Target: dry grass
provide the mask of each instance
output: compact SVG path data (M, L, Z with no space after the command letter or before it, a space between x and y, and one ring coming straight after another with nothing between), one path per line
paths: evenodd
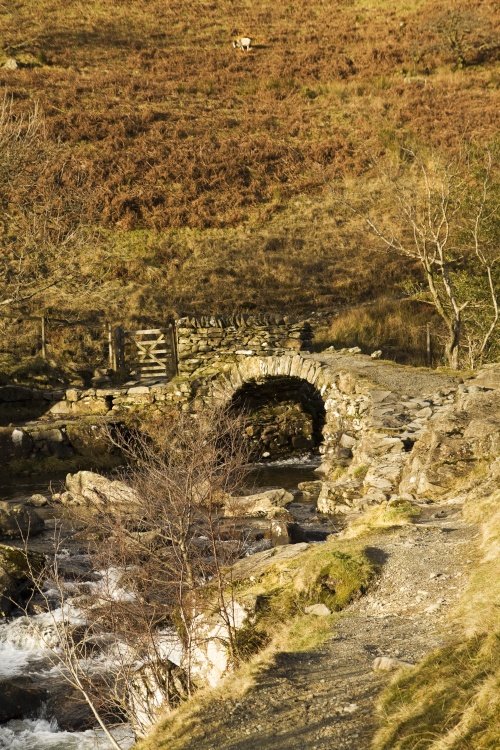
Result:
M498 554L500 534L500 514L498 508L500 493L497 491L467 505L464 512L470 519L482 522L482 539L478 553L481 557L475 566L461 601L453 613L454 642L430 655L413 670L399 673L383 694L379 704L382 722L373 745L374 750L494 750L500 746L500 726L498 719L500 708L500 624L498 613L500 606L500 558Z
M442 323L429 305L409 300L391 300L382 296L374 302L341 311L315 339L316 344L323 347L332 346L336 348L359 346L366 354L381 349L384 357L398 362L424 366L430 364L427 360L427 326L431 329L431 358L433 365L440 362L443 350Z
M498 69L494 44L496 19L493 1L416 0L386 4L364 0L333 4L313 1L285 6L268 0L205 2L110 0L22 0L0 6L0 61L16 57L18 70L0 69L0 84L18 112L31 110L38 100L45 115L51 158L43 171L32 167L29 200L56 213L68 195L85 223L105 232L75 262L102 283L92 296L49 294L36 299L29 309L88 314L98 310L111 319L130 324L162 320L168 312L281 311L300 316L317 309L329 313L382 297L400 297L402 283L419 275L415 268L387 256L352 217L346 217L332 196L345 177L360 192L370 180L372 158L399 154L401 143L424 143L444 152L455 151L465 134L484 144L496 131ZM401 333L409 315L381 302L369 321L350 314L334 325L335 340L381 346L402 360L420 361L421 314L406 346ZM446 19L456 17L467 63L459 70ZM234 50L229 42L234 33L251 34L256 44L248 54ZM22 184L12 184L12 199L26 199ZM387 315L390 320L381 332L376 319Z

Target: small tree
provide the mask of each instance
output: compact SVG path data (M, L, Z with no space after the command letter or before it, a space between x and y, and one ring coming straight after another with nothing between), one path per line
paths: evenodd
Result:
M478 165L470 150L445 164L436 159L424 159L413 150L404 149L404 167L399 166L390 174L384 173L384 188L389 192L380 194L368 205L348 205L362 216L370 231L381 240L387 249L418 263L425 277L426 287L414 286L413 291L416 297L431 304L442 319L447 332L445 352L448 365L455 369L459 367L461 347L466 342L468 353L468 364L474 366L483 361L497 344L499 313L499 268L500 252L496 236L498 204L493 200L498 189L494 179L495 175L492 153L487 150Z

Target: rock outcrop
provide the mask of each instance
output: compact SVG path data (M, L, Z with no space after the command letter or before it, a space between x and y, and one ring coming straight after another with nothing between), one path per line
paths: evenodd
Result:
M461 388L458 395L456 404L440 417L430 420L420 440L416 443L404 472L400 488L401 492L410 494L418 499L435 500L448 493L456 486L469 478L475 477L479 480L489 467L500 455L500 389L479 386L473 382Z
M36 572L42 567L43 561L40 555L30 552L28 558L24 551L4 544L0 544L0 617L6 616L21 599L25 591L29 588L31 570Z

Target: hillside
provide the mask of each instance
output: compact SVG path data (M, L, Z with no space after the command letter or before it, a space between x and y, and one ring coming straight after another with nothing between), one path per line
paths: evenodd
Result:
M277 310L301 314L315 310L331 311L384 297L402 297L400 284L416 274L415 268L387 255L358 220L339 209L336 190L346 178L353 192L361 194L373 176L372 159L399 154L401 145L433 146L442 154L455 150L465 135L485 144L493 139L498 98L497 25L493 1L463 2L416 0L388 4L365 0L332 3L282 4L264 0L214 3L149 0L71 2L19 0L0 4L0 48L3 61L16 59L17 69L0 68L0 84L19 114L39 103L45 119L45 136L52 149L43 170L32 165L29 199L50 212L74 210L85 224L104 230L78 261L84 275L100 279L98 294L47 294L29 307L63 307L81 312L101 308L110 318L159 317L172 310L217 311L240 309ZM232 48L231 37L239 32L254 37L254 47L248 54ZM23 187L13 182L13 196L23 197ZM402 312L410 320L416 311Z

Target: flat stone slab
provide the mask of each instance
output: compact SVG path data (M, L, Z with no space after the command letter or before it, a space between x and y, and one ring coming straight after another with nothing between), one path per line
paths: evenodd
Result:
M257 578L263 575L276 564L293 559L305 552L311 545L305 542L291 545L277 547L254 554L235 563L232 567L232 579L236 581L248 578Z

